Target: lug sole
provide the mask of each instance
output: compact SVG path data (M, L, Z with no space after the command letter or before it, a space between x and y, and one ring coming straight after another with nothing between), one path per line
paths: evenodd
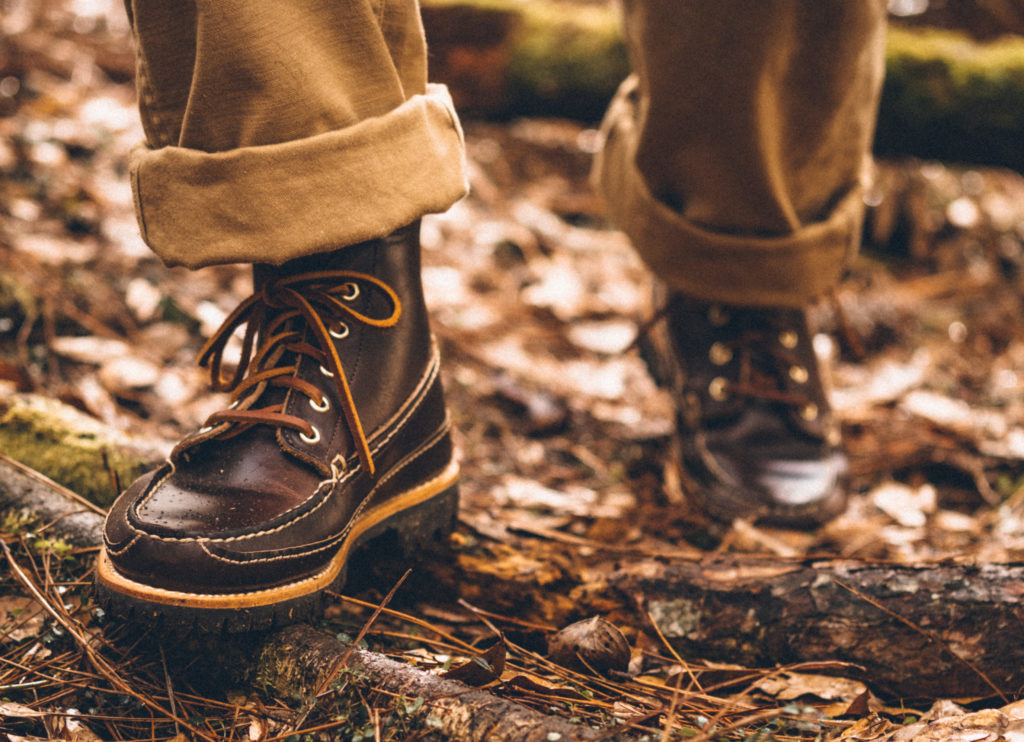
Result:
M308 619L322 612L324 592L343 590L347 576L347 565L353 553L369 545L378 537L393 531L403 556L409 556L444 543L454 528L458 505L458 464L454 459L438 476L369 510L352 523L351 531L331 560L321 571L290 583L252 591L232 593L211 593L180 591L150 586L127 577L116 570L104 546L98 557L95 582L95 601L110 617L174 631L200 630L211 633L235 633L266 630Z

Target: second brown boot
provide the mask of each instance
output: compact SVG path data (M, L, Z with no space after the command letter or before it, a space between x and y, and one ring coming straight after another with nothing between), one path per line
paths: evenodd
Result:
M741 518L794 527L820 525L843 508L846 461L841 449L839 431L830 407L804 309L740 307L704 302L677 293L669 297L664 322L652 337L656 374L671 387L677 403L677 461L686 491L710 517L726 522Z

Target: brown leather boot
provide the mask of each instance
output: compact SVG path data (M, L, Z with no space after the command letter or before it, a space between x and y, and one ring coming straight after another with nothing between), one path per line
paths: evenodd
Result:
M108 515L97 573L98 593L116 616L163 620L169 626L240 631L264 628L300 619L316 609L323 590L342 587L351 551L387 529L397 532L400 545L412 548L451 532L457 504L457 473L440 380L438 351L431 338L420 282L418 223L389 236L273 267L255 266L255 293L233 312L203 350L199 362L210 367L215 387L231 392L231 406L209 417L204 427L179 443L164 466L134 482L119 498ZM242 363L229 379L222 376L222 352L232 332L245 324Z
M840 434L830 409L805 311L800 309L739 307L708 303L677 294L670 297L661 331L654 336L656 375L669 384L677 398L677 458L685 489L713 519L729 522L741 517L779 525L803 527L822 523L838 513L844 505L845 458L840 449Z

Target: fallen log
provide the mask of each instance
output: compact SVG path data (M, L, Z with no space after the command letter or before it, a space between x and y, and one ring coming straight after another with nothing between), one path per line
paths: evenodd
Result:
M38 521L41 526L54 530L75 546L88 547L99 546L102 538L102 511L95 505L45 476L23 464L0 454L0 511L13 511L24 514L27 519Z
M902 698L1016 697L1024 686L1024 564L899 564L825 560L783 561L736 557L705 562L633 565L611 576L609 584L640 615L649 615L669 642L682 656L759 666L827 659L849 662L864 668L858 678L886 696Z
M100 505L110 505L117 493L116 480L125 485L163 459L170 449L169 443L135 439L58 400L35 394L13 394L0 399L0 452L23 463L83 497Z
M261 685L272 687L280 695L313 696L318 689L328 688L332 680L342 676L352 686L364 692L371 691L412 700L425 699L411 715L424 728L431 729L445 740L520 740L526 742L630 739L627 735L611 734L553 717L455 681L436 676L372 652L358 649L305 625L295 625L278 632L263 644L253 670Z

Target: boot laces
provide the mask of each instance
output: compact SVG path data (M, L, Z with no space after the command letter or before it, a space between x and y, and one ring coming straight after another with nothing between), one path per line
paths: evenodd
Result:
M719 304L705 305L706 318L718 331L718 336L707 351L713 364L724 368L736 360L731 378L722 375L712 378L708 391L712 398L721 401L731 396L765 400L806 410L815 407L810 395L794 391L794 385L801 386L809 380L811 370L805 367L796 351L800 343L807 341L798 330L786 325L778 312L724 306ZM637 345L674 311L695 311L681 305L686 301L677 294L668 298L655 313L640 325L635 338L626 350Z
M302 357L311 357L333 381L346 424L352 436L361 463L372 476L375 470L370 449L334 339L344 336L351 321L375 328L387 328L395 325L401 314L401 303L396 293L388 284L368 274L345 270L327 270L303 273L270 281L236 307L206 343L199 354L199 366L209 368L212 389L230 393L231 405L208 418L203 429L213 437L227 438L239 434L258 424L297 430L306 441L318 438L315 428L308 421L284 411L285 402L256 406L267 387L282 388L305 395L316 408L325 409L329 402L317 386L297 376ZM391 312L384 317L371 317L350 306L364 283L379 289L391 304ZM224 352L230 337L245 324L240 362L231 375L224 372Z

